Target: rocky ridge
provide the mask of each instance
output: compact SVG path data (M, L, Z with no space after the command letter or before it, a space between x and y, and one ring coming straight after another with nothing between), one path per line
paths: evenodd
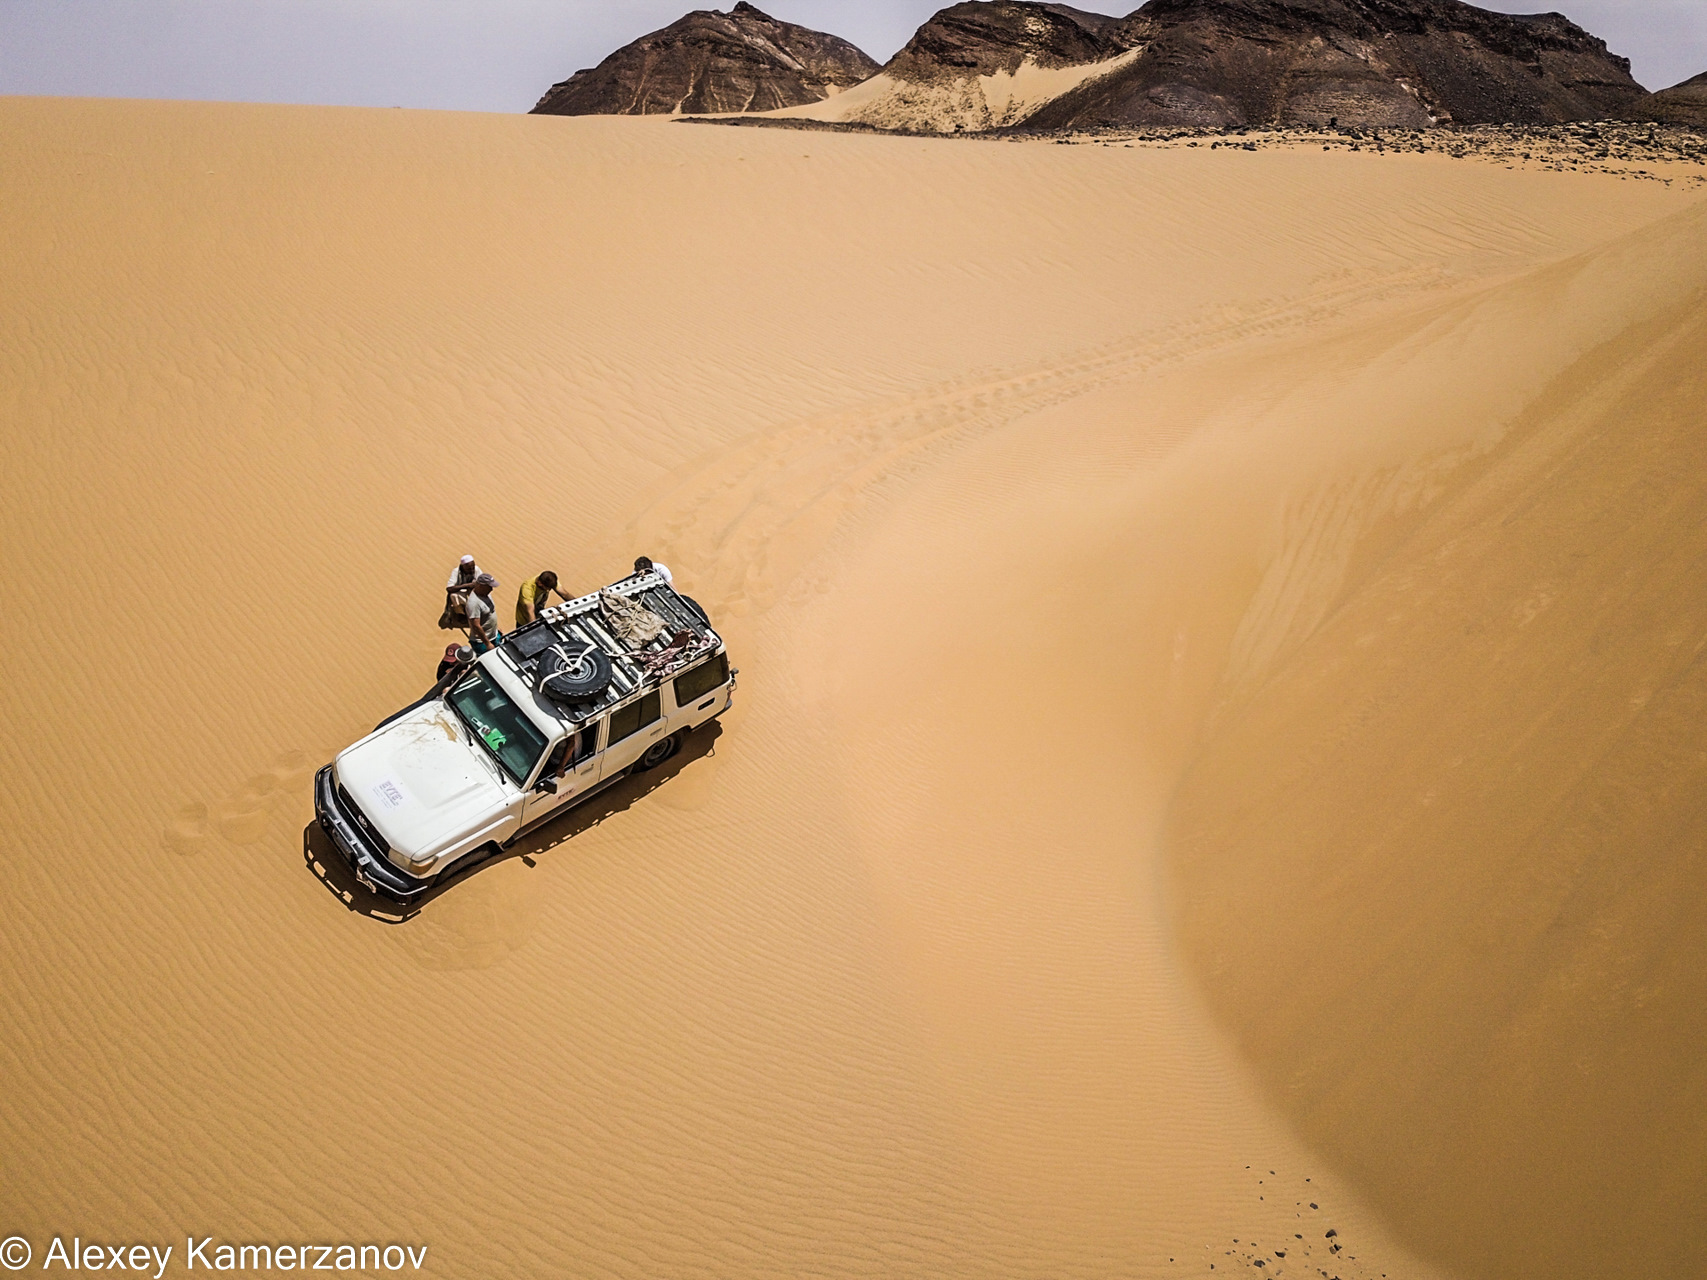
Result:
M697 11L616 51L597 65L551 87L531 112L563 115L709 113L765 111L816 102L871 77L879 65L847 40L773 18L743 0L729 12Z
M534 110L546 113L768 113L841 125L924 133L1048 132L1144 128L1332 128L1415 129L1487 125L1546 126L1586 120L1628 119L1707 128L1707 75L1653 95L1631 78L1629 61L1559 13L1507 16L1457 0L1151 0L1123 18L1035 0L966 0L938 11L882 68L844 40L770 18L743 0L728 13L697 11L553 87Z
M1652 94L1638 105L1636 114L1643 118L1663 123L1686 126L1707 130L1707 72L1669 88Z
M969 74L987 76L1002 72L1011 74L1028 62L1044 68L1082 66L1115 57L1131 46L1120 34L1125 19L1082 11L1065 5L1014 0L982 0L950 6L932 16L882 70L891 77L915 83L957 78Z
M834 102L802 109L798 114L914 131L956 132L1008 128L1055 131L1088 127L1318 125L1341 122L1361 127L1552 123L1627 115L1648 95L1630 75L1630 63L1559 14L1516 16L1494 13L1457 0L1152 0L1122 19L1024 0L969 0L935 14L875 78Z
M1143 47L1142 55L1116 73L1089 82L1027 118L1029 128L1069 128L1097 124L1286 125L1343 122L1365 127L1421 127L1437 124L1545 124L1622 115L1646 94L1630 74L1629 60L1611 54L1603 42L1557 13L1518 16L1495 13L1455 0L1152 0L1126 19L1115 37Z

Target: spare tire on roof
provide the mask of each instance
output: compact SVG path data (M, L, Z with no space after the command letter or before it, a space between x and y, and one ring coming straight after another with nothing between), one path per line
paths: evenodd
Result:
M613 678L610 659L602 650L590 644L574 645L557 644L545 650L539 658L537 682L538 690L555 701L571 705L593 701L605 692Z

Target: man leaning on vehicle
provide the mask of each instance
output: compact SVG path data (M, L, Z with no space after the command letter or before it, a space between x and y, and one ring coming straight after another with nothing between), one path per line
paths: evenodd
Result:
M492 593L499 581L489 573L480 573L464 601L472 643L476 653L484 653L496 647L502 640L502 633L496 624L496 608L492 599Z
M520 628L529 624L537 619L540 611L549 604L550 595L554 593L566 603L572 598L559 589L559 579L554 571L547 570L524 582L520 589L516 606L516 626Z

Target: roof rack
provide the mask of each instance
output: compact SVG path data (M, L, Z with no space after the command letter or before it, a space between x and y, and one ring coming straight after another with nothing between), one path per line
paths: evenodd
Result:
M655 571L635 573L603 589L639 601L665 622L665 633L637 649L628 645L610 629L600 607L600 590L542 610L537 620L507 634L497 651L532 688L540 654L554 643L588 643L603 651L611 660L612 678L607 689L591 702L569 706L542 699L555 715L571 724L586 720L646 690L656 688L697 657L713 650L722 642L695 601L680 594ZM637 655L661 652L684 631L693 642L684 648L681 659L653 670Z

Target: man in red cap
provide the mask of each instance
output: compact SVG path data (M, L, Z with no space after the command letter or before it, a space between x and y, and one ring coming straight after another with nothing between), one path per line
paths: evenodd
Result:
M453 643L446 647L443 658L438 665L434 681L442 681L449 672L472 662L475 655L470 646Z

